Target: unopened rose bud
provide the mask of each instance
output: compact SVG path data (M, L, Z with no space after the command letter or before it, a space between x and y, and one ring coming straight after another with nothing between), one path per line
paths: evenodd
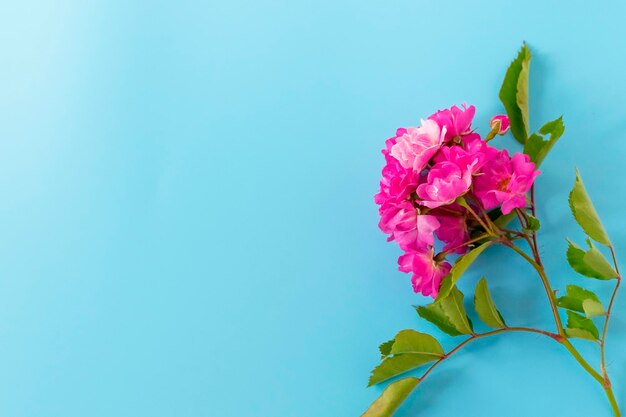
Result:
M490 126L493 132L500 135L504 135L508 131L510 126L510 122L508 116L504 115L497 115L492 118L490 122Z

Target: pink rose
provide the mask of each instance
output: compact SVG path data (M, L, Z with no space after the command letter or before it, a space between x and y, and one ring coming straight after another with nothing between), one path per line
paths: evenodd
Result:
M456 163L448 161L443 161L435 164L428 173L427 182L417 187L417 195L422 199L421 204L430 208L434 208L453 203L459 197L463 195L469 190L472 180L473 165L468 166L462 170Z
M451 107L450 109L440 110L429 117L430 120L434 120L442 130L446 128L445 141L448 141L458 136L461 137L466 136L472 133L471 129L471 125L475 112L475 107L471 106L467 107L463 104L462 109L456 106Z
M386 148L381 151L385 156L386 164L382 171L382 178L380 182L380 191L374 197L375 203L382 205L391 200L396 201L401 201L406 199L409 195L415 191L419 180L419 174L410 169L403 168L398 160L390 155L390 150L396 142L397 138L405 134L407 129L398 129L395 136L386 140Z
M461 170L465 170L471 168L472 174L477 173L487 161L493 159L499 152L497 149L490 146L484 141L479 138L466 142L463 146L458 146L442 147L440 152L434 158L435 162L446 161L455 163Z
M433 259L434 251L431 247L429 250L420 252L410 251L399 257L398 262L400 271L408 273L413 273L411 279L414 291L433 298L436 298L443 278L449 273L451 266L448 262L438 262Z
M468 246L461 246L470 239L467 222L465 216L454 216L442 215L437 217L440 224L436 231L437 238L446 244L445 245L442 250L447 251L454 248L458 248L452 253L462 254L468 251Z
M435 216L419 214L418 209L413 206L413 204L406 200L396 204L391 202L381 207L381 218L379 224L380 229L385 233L390 234L389 240L395 240L403 250L421 250L434 245L434 233L439 226L439 222Z
M382 178L380 182L380 191L374 197L376 203L381 205L390 200L398 201L405 200L409 195L415 191L419 181L419 175L412 170L403 168L397 160L388 154L386 157L387 164L382 171Z
M418 128L412 127L407 128L404 134L396 138L395 144L391 147L390 152L391 156L398 160L402 167L406 169L411 169L416 172L423 170L432 156L438 151L442 144L445 134L445 129L441 129L436 122L430 120L422 121L422 125Z
M385 141L385 147L386 148L381 151L384 155L388 155L389 154L391 149L395 143L396 143L398 138L402 136L406 133L406 129L404 128L397 128L395 136L391 137Z
M492 209L500 205L503 214L507 214L516 208L524 208L526 204L526 195L540 171L535 170L535 164L530 162L530 158L527 154L517 153L511 158L506 150L502 150L495 158L486 163L482 170L482 174L476 177L474 185L474 193L481 201L485 209Z

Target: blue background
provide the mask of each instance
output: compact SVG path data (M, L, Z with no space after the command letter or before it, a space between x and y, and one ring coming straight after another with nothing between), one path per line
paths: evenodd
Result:
M417 317L411 305L427 301L412 293L408 276L395 270L399 250L378 231L374 198L383 161L379 149L397 127L416 124L437 109L464 102L478 106L475 126L484 134L490 115L503 111L496 96L506 67L525 39L534 52L531 74L531 123L534 129L563 113L567 132L545 163L538 185L541 248L554 286L563 290L566 282L589 286L606 298L610 285L574 276L565 263L566 237L583 240L568 211L566 196L577 164L622 258L626 260L626 230L623 225L626 85L624 78L626 31L624 2L478 1L233 1L119 2L105 1L3 2L0 20L0 414L4 416L170 416L268 417L357 416L380 394L381 387L365 388L369 370L378 363L377 345L405 327L440 333ZM512 334L470 344L460 355L441 366L417 389L397 416L610 416L603 391L560 346L541 336ZM496 300L509 324L554 328L540 283L529 267L499 248L489 250L460 284L469 295L481 273L487 275ZM618 298L608 346L610 370L620 405L626 409L626 297ZM583 341L577 344L597 363L594 345ZM508 137L499 144L515 147ZM447 348L455 341L442 337Z

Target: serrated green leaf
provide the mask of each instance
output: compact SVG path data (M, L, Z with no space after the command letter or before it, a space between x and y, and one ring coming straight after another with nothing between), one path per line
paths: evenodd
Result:
M438 295L435 302L440 302L447 298L453 288L455 287L456 283L466 270L485 249L490 246L492 242L488 241L466 253L458 258L448 274L443 278Z
M392 339L379 345L379 350L381 354L383 357L388 356L391 354L391 349L395 341L396 340Z
M394 382L388 385L382 393L360 417L391 417L395 411L415 388L419 384L420 380L418 378L408 377Z
M579 338L594 341L598 339L590 332L586 330L577 328L566 328L565 331L567 337L572 338Z
M438 357L430 354L420 354L406 353L385 358L372 372L368 384L368 386L374 385L387 380L401 374L438 359Z
M380 345L379 349L383 357L383 362L373 370L369 380L369 385L376 384L425 364L442 358L444 355L443 349L436 339L429 335L411 329L400 331L393 340L384 343Z
M433 336L415 331L415 330L401 330L396 336L391 351L392 354L415 353L428 355L432 355L436 358L442 357L444 353L442 348L438 341Z
M561 136L563 135L565 128L563 123L562 116L554 120L546 123L539 129L539 133L543 135L549 135L549 139L545 142L541 149L538 153L533 161L538 165L540 165Z
M544 146L546 142L541 135L537 133L534 133L529 136L524 144L523 153L530 156L531 161L535 162L536 157Z
M495 328L501 328L506 326L504 321L500 313L497 309L488 288L486 279L484 277L476 284L474 299L475 309L480 319L486 324Z
M562 117L561 117L545 124L539 129L540 134L533 133L526 142L524 148L524 153L530 156L531 161L538 165L541 164L554 145L563 134L565 128L562 121ZM549 137L546 141L541 135L549 135Z
M460 332L464 334L469 334L473 333L473 328L472 323L466 313L463 303L464 296L462 292L455 287L451 292L449 297L446 298L446 300L442 302L445 313L450 317L451 321Z
M450 320L444 312L440 304L432 304L425 306L417 306L416 310L419 316L428 321L432 323L445 333L452 336L458 336L464 334L457 330Z
M568 319L565 331L568 337L579 338L591 340L597 340L599 336L598 330L593 321L579 314L568 310L567 313Z
M557 305L562 308L575 311L584 312L583 308L582 307L582 300L580 300L567 296L561 296L563 297L559 297L557 301Z
M569 195L569 204L572 212L576 220L588 236L594 240L605 245L610 245L610 240L601 222L593 204L588 194L580 177L580 174L577 169L574 186Z
M589 318L605 315L605 311L601 303L598 301L590 299L586 299L582 301L582 306L586 316Z
M569 264L575 271L584 276L604 280L617 278L618 274L608 262L602 253L589 241L588 242L590 249L585 251L574 243L568 240L569 243L566 255Z
M583 305L583 300L589 299L594 301L599 302L598 297L592 292L575 285L567 285L566 290L566 295L558 298L557 302L558 306L564 308L580 312L584 312Z
M513 135L520 143L524 144L528 136L528 88L529 68L531 57L530 49L524 43L516 58L507 69L499 94L499 97L505 108L510 121L510 128Z
M566 288L567 295L560 297L557 301L558 306L566 309L584 313L588 318L598 316L604 314L604 309L598 297L592 292L575 285L568 285Z
M463 304L463 294L455 286L451 291L449 296L442 301L433 303L426 306L421 306L417 307L417 312L421 317L434 324L441 330L450 335L455 336L473 333L472 323L467 316Z

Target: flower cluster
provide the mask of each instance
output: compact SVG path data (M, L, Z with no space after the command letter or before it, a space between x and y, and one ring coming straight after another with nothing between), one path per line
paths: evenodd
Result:
M446 260L446 255L466 253L472 236L485 234L484 220L490 211L498 210L504 215L527 206L527 194L539 172L527 154L517 153L511 157L506 150L499 150L489 145L471 127L475 111L474 106L454 107L439 111L432 115L418 127L401 128L388 140L382 152L386 161L380 184L380 190L374 197L379 207L381 230L398 243L404 253L398 260L400 272L412 273L413 291L436 298L443 277L450 271L451 265ZM504 134L509 128L509 119L499 114L491 120L491 135ZM435 255L435 237L444 244L442 251Z

